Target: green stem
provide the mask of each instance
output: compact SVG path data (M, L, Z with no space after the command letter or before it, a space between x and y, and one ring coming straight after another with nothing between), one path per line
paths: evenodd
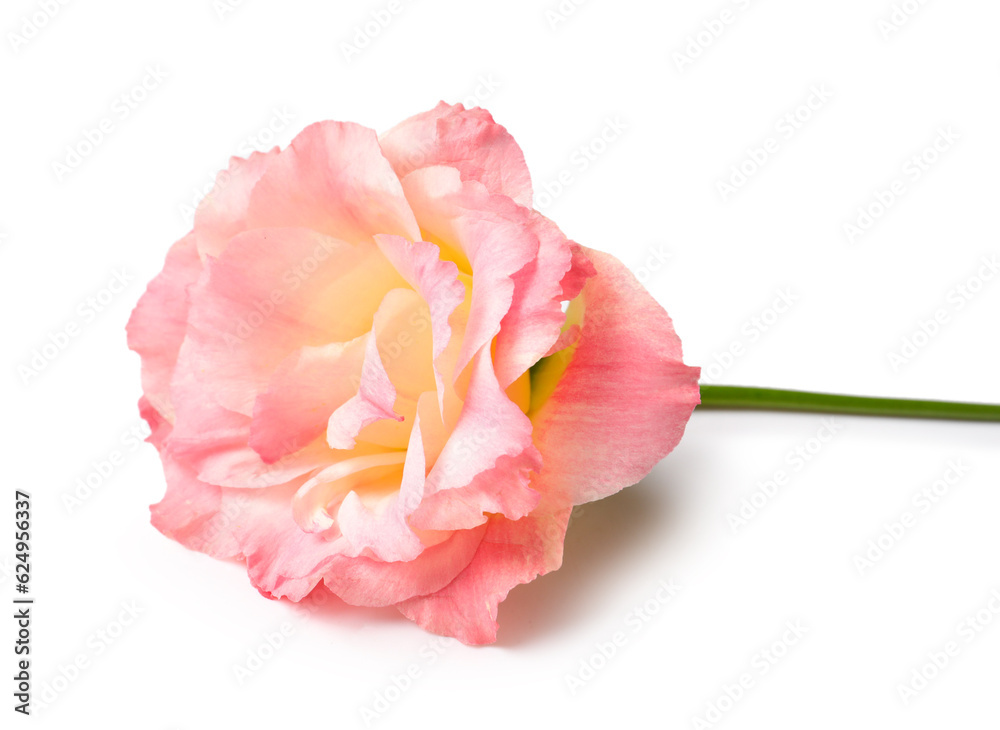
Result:
M1000 405L839 395L753 387L701 385L701 409L737 409L791 411L877 416L982 421L1000 421Z

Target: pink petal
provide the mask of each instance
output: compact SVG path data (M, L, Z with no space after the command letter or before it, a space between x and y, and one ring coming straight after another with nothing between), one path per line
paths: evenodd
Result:
M313 533L302 531L292 517L290 506L292 496L301 482L292 483L258 490L223 490L223 507L230 501L241 500L233 531L247 564L248 573L252 582L262 594L272 598L286 597L295 602L304 598L322 578L327 563L344 548L344 542L337 534Z
M446 167L430 167L413 172L403 180L404 188L423 229L436 240L446 241L459 246L471 265L474 281L470 314L455 372L461 372L477 352L500 332L502 320L511 308L515 285L513 275L536 259L541 244L531 225L532 212L506 197L490 194L480 183L461 180L457 171Z
M360 606L381 607L393 605L414 597L433 593L445 587L469 564L476 552L486 531L486 525L473 529L456 531L447 539L426 549L413 560L406 562L387 562L365 557L349 558L337 555L328 564L324 579L326 586L347 603Z
M397 414L393 409L396 399L396 390L384 368L375 336L368 336L364 361L361 372L360 387L356 394L333 412L329 418L327 428L327 442L330 447L336 449L353 449L356 444L355 440L364 427L383 419L403 420L403 416Z
M531 514L515 521L499 516L492 516L487 524L487 531L472 561L452 582L435 593L411 599L397 605L400 611L423 628L435 633L454 637L467 644L476 645L491 643L496 639L498 606L512 588L558 568L562 560L563 542L571 508L565 495L553 491L546 498L546 502ZM539 492L546 488L539 482Z
M410 522L415 528L440 530L447 529L461 530L473 528L487 521L487 514L498 514L513 519L518 519L532 512L539 503L541 495L531 487L531 473L541 468L541 461L534 446L515 456L501 455L492 467L477 475L468 486L435 493L425 498Z
M355 449L348 452L342 452L341 457L338 461L314 474L297 491L292 500L292 511L295 520L304 531L319 532L327 530L334 526L337 509L351 490L379 477L393 475L397 486L401 469L406 457L406 451L370 451L366 449Z
M170 397L169 385L186 330L189 305L188 288L197 280L203 268L197 254L195 236L189 235L174 244L168 252L163 270L150 282L131 315L126 328L129 347L140 355L142 364L141 375L144 394L154 408L170 421L173 417L173 408Z
M586 280L596 274L596 270L591 262L587 257L580 245L574 242L569 242L572 255L572 263L570 269L563 278L562 285L562 299L566 301L575 299L582 290Z
M250 428L250 445L266 463L271 463L305 446L323 434L332 413L355 394L360 377L366 344L370 335L363 335L345 343L336 343L315 347L302 347L285 358L270 379L268 389L257 398Z
M483 184L492 193L504 195L525 206L532 206L532 192L530 176L521 150L507 130L495 122L488 112L480 108L466 109L460 104L450 106L442 102L433 110L411 117L384 134L380 139L384 154L389 159L400 179L417 169L438 165L453 167L460 172L463 180L472 180Z
M150 430L150 434L145 440L150 443L159 451L162 449L164 441L172 430L172 425L151 403L145 395L140 397L138 404L140 415L147 423Z
M251 416L257 396L267 388L269 378L287 356L302 347L349 341L369 331L376 308L388 290L406 285L374 245L354 245L305 229L256 229L235 236L218 259L209 259L206 271L191 291L188 337L189 346L182 355L192 359L190 371L218 403L231 410Z
M194 229L197 239L199 253L203 260L205 256L219 257L230 239L248 228L246 217L252 191L270 163L278 156L280 150L276 147L266 152L253 151L247 159L232 156L227 169L218 174L214 187L199 203L194 220Z
M185 357L183 351L190 345L189 341L183 346L177 373L173 382L173 393L178 406L174 428L164 445L165 450L192 470L201 481L220 486L259 488L282 484L315 469L329 464L335 455L321 439L272 463L265 463L249 445L251 419L218 405L197 381L191 371L191 359Z
M343 543L335 534L332 539L325 535L302 532L292 519L289 503L297 483L255 490L221 488L199 482L192 474L170 458L164 458L164 465L168 483L167 495L161 502L151 507L153 525L167 536L190 548L218 557L239 557L245 560L250 580L260 592L271 598L286 597L294 601L303 599L321 579L326 563L341 550Z
M168 489L162 500L150 507L152 525L166 536L191 549L197 550L219 558L233 557L239 553L239 546L232 534L232 525L236 517L230 506L230 515L222 511L222 488L201 482L192 472L167 454L161 453Z
M469 528L487 521L484 513L500 513L515 519L527 514L538 504L539 494L528 486L527 471L539 469L540 465L532 440L531 420L509 398L496 380L488 350L483 349L476 357L465 402L459 419L428 476L423 501L410 520L416 528L445 530Z
M506 387L523 374L549 350L559 337L565 317L561 304L564 298L563 280L570 272L573 257L570 243L556 226L544 216L532 212L529 218L529 225L540 242L538 256L514 275L514 293L511 306L502 321L496 343L495 365L499 382Z
M433 367L433 335L428 323L431 317L428 305L419 293L409 288L392 289L386 294L373 319L372 329L385 371L397 392L397 397L404 396L415 403L421 393L435 388L435 379ZM400 445L405 447L406 441Z
M433 343L434 372L437 391L444 397L444 383L439 360L452 336L449 318L458 306L462 304L466 295L465 287L458 279L458 268L455 262L440 259L440 249L434 244L423 242L411 242L399 236L377 235L376 240L378 247L404 279L422 296L428 307Z
M377 504L371 506L364 504L358 491L365 493L365 488L348 493L341 504L336 519L341 533L351 547L344 554L350 557L369 556L388 562L397 561L411 561L422 553L424 546L419 536L413 531L408 523L408 518L418 506L423 496L425 479L425 459L420 432L419 417L412 428L399 490L377 499Z
M309 125L271 162L252 192L247 216L251 227L293 226L309 228L354 243L370 242L374 233L396 234L415 240L419 238L419 230L392 167L382 154L375 132L357 124L326 121Z
M680 341L667 314L620 261L607 254L585 248L598 273L586 283L582 293L584 317L582 331L567 366L551 397L532 415L537 445L542 454L545 473L557 475L570 492L574 505L600 499L642 479L679 442L690 414L700 401L698 382L699 369L683 365Z

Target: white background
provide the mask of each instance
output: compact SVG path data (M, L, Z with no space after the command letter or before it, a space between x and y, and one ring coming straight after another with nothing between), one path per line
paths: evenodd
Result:
M793 0L557 3L402 0L374 38L357 36L388 4L248 0L224 13L213 0L67 2L47 18L42 1L6 0L1 16L0 289L3 317L3 503L0 515L2 601L13 597L13 490L32 491L35 696L56 697L33 722L46 728L364 727L362 709L376 712L377 727L624 726L711 727L996 727L1000 618L989 608L1000 550L1000 431L996 425L839 418L836 436L820 446L821 416L695 412L682 444L639 485L581 510L570 526L563 569L515 590L501 607L499 642L485 649L442 645L394 612L333 604L305 618L290 604L260 598L239 566L187 551L150 527L147 507L165 491L157 454L126 435L138 424L139 358L126 349L123 324L171 243L189 228L188 210L232 154L288 142L301 127L320 119L354 120L381 131L441 100L479 102L510 130L525 152L539 204L575 241L614 253L636 271L673 317L688 359L716 382L869 394L999 402L997 329L1000 279L977 280L982 258L998 254L1000 6L987 0L908 3L904 24L889 27L891 0L806 3ZM908 703L898 690L951 640L959 653ZM915 520L872 567L859 570L856 557L908 510ZM81 331L27 383L18 369L72 321ZM790 477L739 530L728 518L780 469ZM896 179L906 188L861 237L844 231ZM116 449L123 461L80 505L63 499ZM718 185L771 138L771 155L724 201ZM234 671L287 623L287 639L242 685ZM13 620L3 628L4 727L12 726ZM105 118L112 128L69 172L54 168ZM965 471L925 513L912 499L949 474L949 461ZM911 159L931 146L942 128L959 137L916 177ZM85 304L123 270L130 283L98 314ZM788 136L785 116L809 101L814 87L831 95ZM718 717L708 711L745 672L754 683ZM941 308L948 320L929 338L914 333ZM149 67L167 75L149 92L136 92ZM790 620L807 629L792 646L781 644ZM618 631L621 644L610 659L592 658ZM392 681L415 665L418 675L403 692ZM696 37L726 10L721 34ZM780 314L771 309L780 291L795 301ZM900 361L904 337L922 344ZM980 611L980 632L959 626ZM666 603L660 580L680 587ZM343 44L366 44L348 59ZM121 94L146 97L123 108ZM82 654L86 669L66 670ZM774 664L759 652L784 653Z

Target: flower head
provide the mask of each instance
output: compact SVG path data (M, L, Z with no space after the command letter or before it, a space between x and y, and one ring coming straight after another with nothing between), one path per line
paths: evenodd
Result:
M151 282L128 322L129 346L141 355L144 396L139 403L165 467L167 494L152 510L152 523L168 537L210 555L245 559L251 582L266 596L298 601L317 588L358 606L393 606L428 630L478 645L495 640L497 608L511 588L559 567L567 521L572 506L603 497L638 481L675 446L698 399L697 369L686 366L669 317L617 259L569 241L551 221L531 208L531 182L521 151L508 132L485 111L441 104L381 135L352 123L322 122L306 127L288 147L233 160L196 212L193 230L170 249L162 272Z

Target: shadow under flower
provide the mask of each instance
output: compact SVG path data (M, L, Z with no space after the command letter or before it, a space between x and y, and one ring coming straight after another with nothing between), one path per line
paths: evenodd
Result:
M528 584L516 587L500 606L497 646L514 647L566 630L582 621L593 612L593 602L589 600L601 587L614 584L613 576L623 570L650 541L658 540L671 532L677 515L677 495L667 486L665 471L657 470L642 481L611 496L576 508L567 532L562 567Z

